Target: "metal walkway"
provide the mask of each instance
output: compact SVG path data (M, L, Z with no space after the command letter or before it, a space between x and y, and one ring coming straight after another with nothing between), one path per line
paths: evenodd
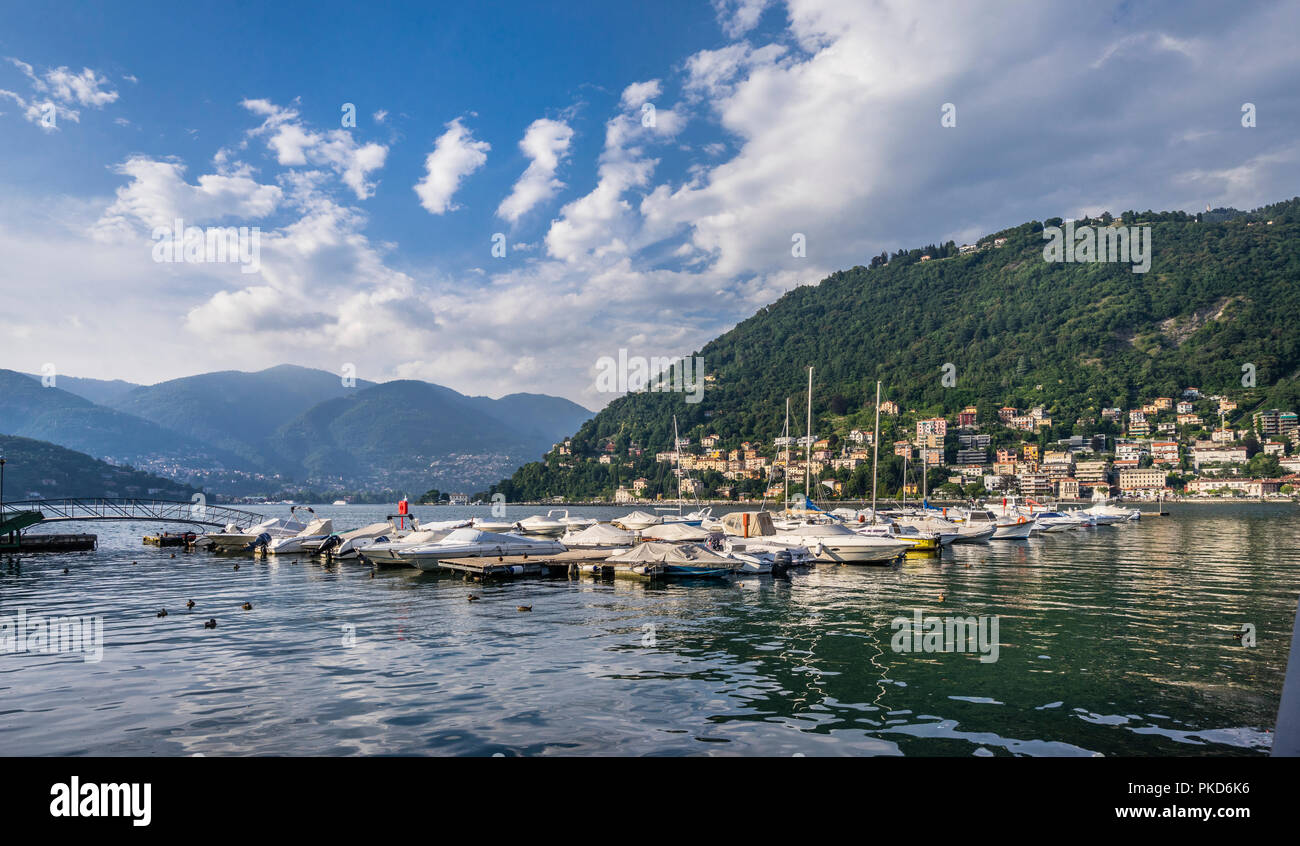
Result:
M232 522L244 528L262 522L267 518L259 514L227 507L199 502L137 499L71 498L4 502L0 510L0 521L13 512L40 512L44 523L78 521L92 521L115 520L190 524L221 528Z

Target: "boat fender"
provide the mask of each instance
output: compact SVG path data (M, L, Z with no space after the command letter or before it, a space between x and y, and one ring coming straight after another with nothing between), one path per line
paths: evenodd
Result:
M1024 516L1020 516L1017 521L1017 524L1022 524L1026 522L1026 521Z

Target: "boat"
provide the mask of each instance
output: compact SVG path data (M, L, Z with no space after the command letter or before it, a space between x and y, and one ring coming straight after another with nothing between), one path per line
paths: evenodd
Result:
M406 549L437 542L455 530L468 527L464 522L446 521L441 523L423 525L419 529L399 538L382 541L377 540L371 544L358 549L358 555L364 562L373 566L405 566L406 562L398 554Z
M506 520L497 520L485 518L474 518L469 525L480 530L485 531L501 533L508 533L518 531L518 523Z
M710 536L710 532L697 525L681 522L667 522L649 527L640 532L641 539L671 542L692 542L697 543L706 541Z
M609 557L606 563L625 564L637 575L697 578L720 578L730 575L738 565L737 561L699 544L674 544L655 541L647 541L625 551Z
M938 553L942 547L940 536L937 532L925 532L913 525L900 523L894 520L882 520L872 523L863 521L856 524L849 524L850 528L860 534L887 537L909 544L908 553Z
M346 532L333 535L317 548L316 554L345 559L356 557L361 549L377 543L384 543L401 539L420 529L416 518L410 519L411 527L406 529L398 529L394 521L394 517L390 516L385 522L378 522Z
M559 540L567 549L615 549L630 548L636 541L635 533L621 529L609 524L596 523L580 530L570 529Z
M332 506L344 506L348 505L347 500L341 499L333 501Z
M664 522L662 517L642 511L635 511L611 522L615 525L631 531L639 531Z
M961 525L979 527L993 526L993 532L989 535L989 539L1027 539L1032 532L1034 520L1019 514L1012 514L1000 517L989 509L972 507L964 512Z
M298 535L276 539L260 536L252 545L267 554L278 555L313 553L334 534L332 520L328 518L319 518L312 520Z
M226 526L221 532L205 534L196 539L195 545L199 548L209 548L216 552L246 551L254 541L264 535L272 539L277 539L297 535L306 528L306 523L298 519L292 509L289 518L272 518L248 528L241 528L233 523Z
M547 512L546 516L534 515L519 521L517 525L522 533L532 535L559 536L568 528L563 520L568 519L568 512L563 510L553 510Z
M664 523L678 523L695 526L700 526L707 521L712 521L712 507L707 507L685 514L665 514L662 518Z
M492 533L472 528L456 528L439 540L431 543L408 546L395 551L396 558L423 571L437 570L441 561L466 558L542 555L553 555L567 551L565 546L557 540L517 535Z

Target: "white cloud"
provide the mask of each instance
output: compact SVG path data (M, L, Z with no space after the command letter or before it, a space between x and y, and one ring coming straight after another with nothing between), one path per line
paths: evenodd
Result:
M205 174L193 185L184 179L185 166L177 161L135 156L115 167L113 171L129 178L129 183L117 189L115 201L105 209L93 229L100 239L117 239L143 228L170 226L177 217L184 218L188 226L237 220L242 225L264 218L276 210L284 194L280 186L259 184L245 171Z
M534 206L551 198L565 185L555 177L559 164L567 157L573 133L572 129L566 122L547 119L537 119L528 127L519 147L530 160L530 164L513 187L511 194L504 199L497 210L498 217L514 223Z
M248 132L251 137L265 136L267 145L275 153L278 164L289 167L299 167L308 165L329 167L360 200L374 195L377 186L370 178L370 174L383 168L388 151L387 146L373 142L359 145L352 132L341 128L319 133L304 125L295 109L279 107L265 99L246 99L241 104L251 112L264 117L262 125Z
M660 80L655 79L647 81L634 83L627 86L621 94L621 106L626 109L640 109L642 105L659 97L662 92Z
M725 35L730 38L738 38L753 29L757 24L763 12L770 3L770 0L713 0L713 6L719 23Z
M459 208L452 204L452 199L463 179L481 167L486 161L490 145L486 142L476 141L458 118L447 124L447 131L435 141L435 148L426 158L425 164L426 174L414 187L424 209L432 214L442 214Z

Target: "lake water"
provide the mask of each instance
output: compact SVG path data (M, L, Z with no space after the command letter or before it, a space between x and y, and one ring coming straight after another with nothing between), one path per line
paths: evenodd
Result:
M1266 755L1270 746L1300 586L1300 522L1295 505L1172 505L1173 516L1018 541L954 547L937 558L890 567L820 566L783 580L755 576L718 584L542 579L484 585L409 569L371 571L359 562L241 560L141 546L147 524L93 523L102 545L96 553L24 556L18 566L0 562L0 617L79 615L103 619L103 660L87 662L78 654L0 653L0 755L350 755L354 754L523 755ZM924 615L997 616L1000 646L994 663L972 653L895 652L891 620ZM341 530L383 518L392 507L316 507ZM487 510L414 507L427 522ZM587 508L571 512L609 519L631 509ZM1242 645L1244 624L1254 627L1255 646ZM546 510L510 508L511 520Z

